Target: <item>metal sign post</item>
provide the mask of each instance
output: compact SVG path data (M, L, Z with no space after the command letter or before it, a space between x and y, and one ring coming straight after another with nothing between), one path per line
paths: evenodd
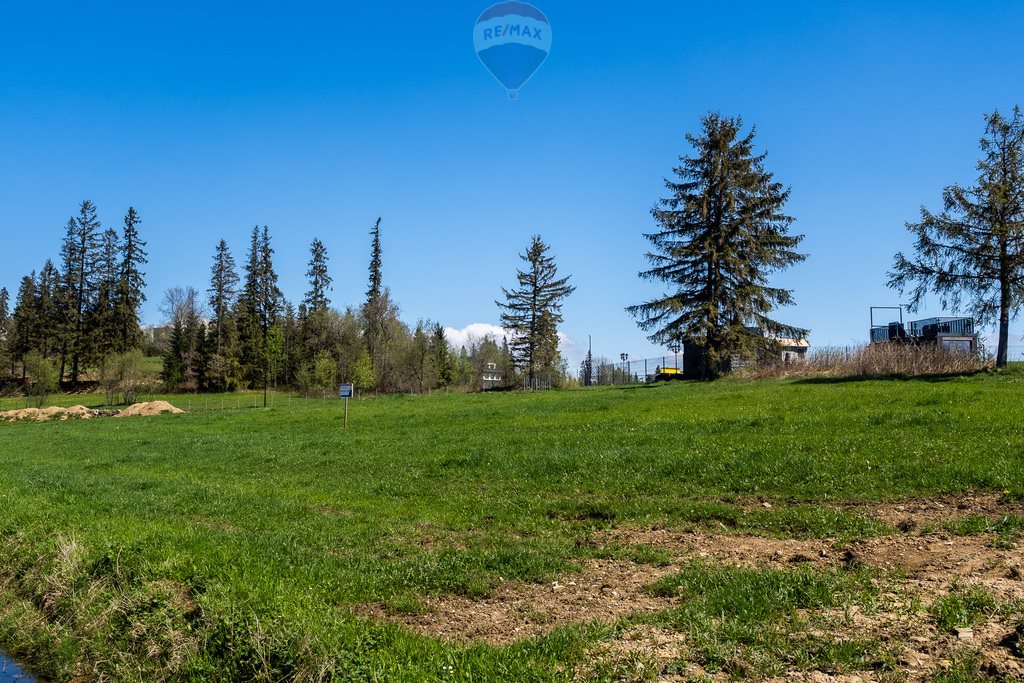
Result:
M346 384L339 385L339 398L345 399L344 425L347 430L348 418L349 399L354 396L354 385L350 383Z

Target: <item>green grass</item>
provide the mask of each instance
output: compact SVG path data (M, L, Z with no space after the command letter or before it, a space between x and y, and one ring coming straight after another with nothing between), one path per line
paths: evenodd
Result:
M410 609L426 594L486 595L502 580L546 581L608 551L656 565L667 559L652 548L596 549L582 540L608 525L667 525L797 537L855 537L882 533L886 528L854 511L832 509L828 503L981 490L1024 492L1024 374L1009 373L943 381L729 382L520 394L401 396L353 401L348 431L342 428L341 402L275 398L272 409L215 410L220 397L192 397L194 415L0 426L0 645L57 681L79 675L134 680L226 678L381 680L565 680L598 642L613 637L609 626L581 625L504 648L449 645L359 616L352 606L370 602ZM857 659L875 646L822 643L812 661ZM736 504L755 496L775 501L771 510ZM60 403L102 403L102 395L60 397ZM186 408L189 397L171 399ZM19 406L5 398L0 408Z
M978 586L967 587L957 586L948 594L937 600L931 607L930 611L938 626L947 631L952 631L959 627L971 627L980 624L997 611L998 604L992 594L983 588Z
M806 634L811 629L801 611L871 604L878 590L866 572L825 571L724 568L694 562L679 572L659 580L647 589L655 596L679 598L680 606L650 619L657 625L692 634L691 656L709 671L724 671L734 676L762 678L781 675L790 668L835 671L878 669L888 666L888 653L876 638L829 638Z

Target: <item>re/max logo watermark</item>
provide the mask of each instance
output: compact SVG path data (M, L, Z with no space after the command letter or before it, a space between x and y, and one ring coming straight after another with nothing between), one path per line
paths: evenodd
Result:
M505 37L518 37L527 38L539 41L543 40L542 28L516 24L506 24L496 27L483 29L483 40L492 40Z

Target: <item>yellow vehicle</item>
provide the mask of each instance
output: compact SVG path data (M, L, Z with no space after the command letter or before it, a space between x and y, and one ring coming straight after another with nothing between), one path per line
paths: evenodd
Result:
M680 380L684 379L682 371L680 368L667 367L657 369L655 377L655 381L672 380Z

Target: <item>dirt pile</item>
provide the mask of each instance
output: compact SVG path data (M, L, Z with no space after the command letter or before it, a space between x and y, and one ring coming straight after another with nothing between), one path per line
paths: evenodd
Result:
M120 411L105 409L91 409L81 405L66 407L53 406L45 408L27 408L0 412L0 422L8 422L31 421L39 422L55 420L86 419L101 417L153 416L168 413L178 414L185 412L165 401L155 401L134 404Z
M116 417L142 416L153 416L165 413L180 414L184 411L165 401L153 401L133 404L120 412Z
M88 419L95 416L96 412L81 405L77 405L65 408L54 406L43 408L29 408L0 412L0 421L38 421L80 419Z

